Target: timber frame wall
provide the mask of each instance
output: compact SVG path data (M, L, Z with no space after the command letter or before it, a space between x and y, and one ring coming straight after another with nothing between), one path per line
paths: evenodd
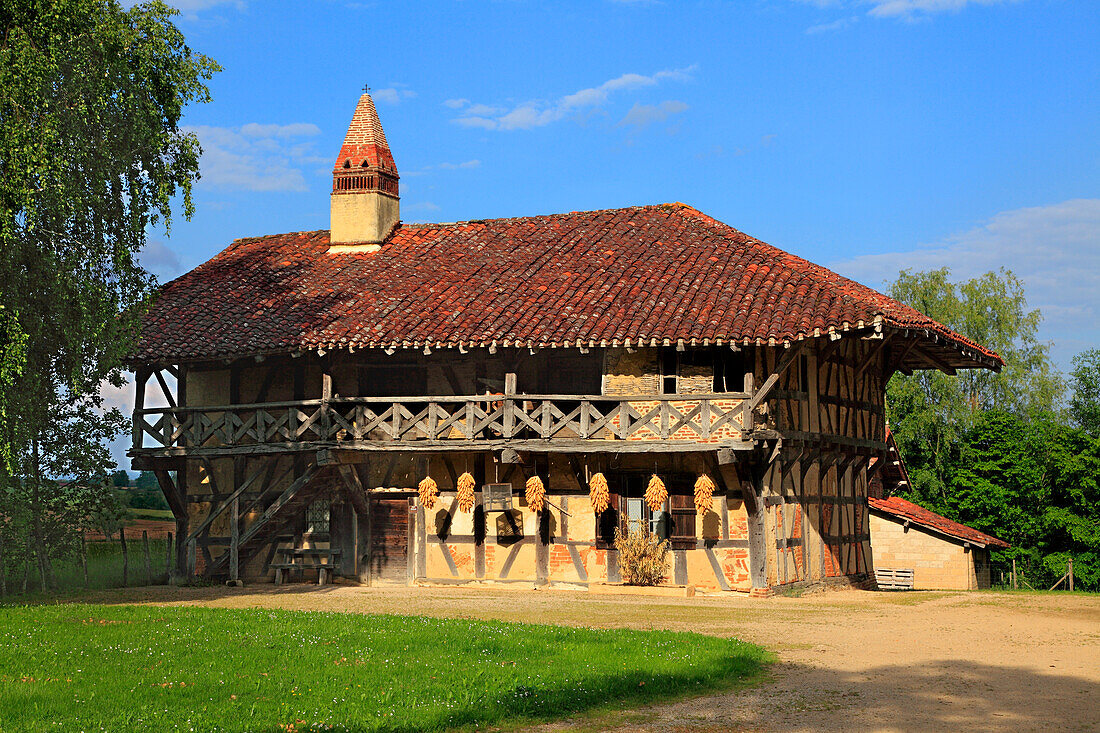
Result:
M867 329L778 346L696 349L505 349L489 352L281 354L205 363L138 365L132 453L135 468L154 470L177 520L176 577L268 577L277 548L315 543L342 550L341 575L372 582L372 517L382 502L409 507L405 582L486 580L581 584L617 580L615 552L604 540L587 496L590 474L673 476L666 513L675 526L670 581L723 590L760 591L795 584L864 582L873 573L866 492L871 458L885 449L884 383L922 337L916 334ZM706 472L718 484L713 511L696 517L688 478ZM512 510L487 513L481 508L483 483L512 483ZM476 511L466 515L454 507L455 477L468 470L478 485ZM533 474L543 478L551 505L537 516L523 504L523 482ZM328 536L310 535L306 508L318 500L332 508ZM441 486L441 503L429 512L414 499L415 485L428 474ZM165 405L146 406L146 390ZM616 507L625 512L626 489Z

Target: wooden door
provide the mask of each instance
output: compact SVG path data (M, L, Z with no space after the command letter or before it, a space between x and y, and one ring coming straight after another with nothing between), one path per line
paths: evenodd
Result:
M369 559L372 581L395 581L403 584L407 581L409 524L409 501L404 498L382 498L370 497L370 530Z

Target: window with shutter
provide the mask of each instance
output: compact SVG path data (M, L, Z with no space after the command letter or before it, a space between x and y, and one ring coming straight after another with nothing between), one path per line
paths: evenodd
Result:
M671 526L669 534L672 549L694 549L696 545L696 508L694 504L694 496L686 494L670 494L669 499L670 504Z

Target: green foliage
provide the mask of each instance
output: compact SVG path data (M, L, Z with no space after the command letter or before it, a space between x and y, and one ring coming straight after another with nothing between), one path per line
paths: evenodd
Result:
M39 730L44 720L61 730L181 730L264 731L287 730L428 731L484 729L561 718L595 708L624 708L745 685L758 679L768 657L761 648L732 639L663 631L602 630L473 620L310 612L126 606L51 605L0 609L0 635L18 642L0 646L0 714L5 730Z
M1096 437L1100 437L1100 349L1094 348L1077 355L1073 358L1073 369L1071 373L1071 382L1072 396L1070 404L1070 411L1077 425Z
M628 585L651 586L659 585L667 577L669 546L668 541L661 539L646 527L630 529L626 534L620 528L616 528L615 537L615 546L618 552L618 560L620 572L623 582Z
M184 215L192 212L191 184L198 174L198 138L179 127L185 105L210 99L204 82L218 69L213 61L190 50L170 18L175 12L159 1L124 9L116 0L6 0L0 7L0 352L0 454L8 469L0 478L0 514L14 518L0 530L0 546L36 549L39 574L48 583L51 559L71 545L79 524L76 517L112 500L106 478L112 467L104 445L127 426L118 410L106 410L98 392L103 381L122 385L121 361L131 349L137 326L155 282L135 261L151 225L170 225L173 197L181 197ZM67 529L65 541L52 533ZM56 477L73 479L59 486Z
M1100 440L1080 429L1066 425L1055 413L1038 413L1025 417L1002 411L982 412L964 438L957 463L953 466L947 499L931 507L952 518L1008 541L1014 547L994 553L994 558L1003 568L1014 556L1025 576L1048 587L1066 571L1066 561L1072 556L1078 586L1083 589L1100 590Z
M948 467L955 464L961 437L982 410L1002 410L1023 414L1035 410L1053 410L1061 399L1063 385L1050 360L1047 345L1036 340L1041 313L1028 308L1022 282L1010 271L991 272L961 283L951 282L948 268L926 272L902 271L889 289L890 295L997 353L1006 361L999 374L985 369L963 370L953 377L934 370L920 371L910 376L895 374L887 385L887 407L892 429L923 502L943 500L947 491Z
M1058 410L1063 386L1049 360L1046 346L1037 341L1040 312L1028 309L1022 283L1010 272L990 273L962 283L951 283L948 269L927 272L902 271L889 294L1000 354L1006 363L1000 374L976 369L949 376L933 370L891 377L887 390L887 407L891 426L914 483L906 498L1012 543L1010 550L993 553L994 564L1004 569L1014 557L1025 578L1048 587L1065 572L1067 560L1072 556L1078 587L1100 590L1100 433L1100 350L1091 350L1074 358L1072 414L1078 427L1070 426Z

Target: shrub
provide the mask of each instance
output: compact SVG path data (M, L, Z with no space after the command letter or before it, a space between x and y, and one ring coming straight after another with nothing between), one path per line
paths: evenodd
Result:
M659 585L667 576L667 561L669 550L668 540L662 540L646 528L640 528L624 533L617 527L615 535L615 546L619 553L618 558L621 576L625 584L646 586Z

